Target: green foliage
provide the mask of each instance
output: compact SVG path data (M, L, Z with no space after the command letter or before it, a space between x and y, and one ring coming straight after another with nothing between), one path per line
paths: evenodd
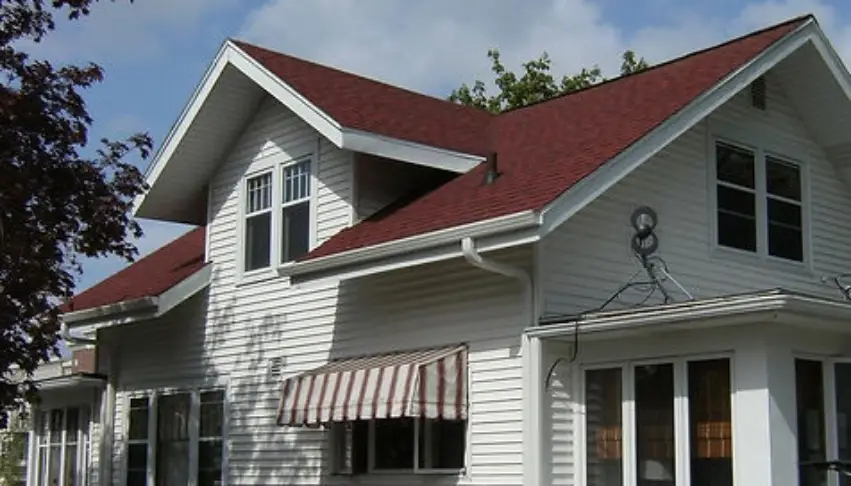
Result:
M483 109L495 113L525 106L591 86L605 80L599 67L584 68L579 72L572 75L563 75L559 80L551 74L551 59L546 52L537 58L521 64L522 72L521 76L506 69L501 60L499 50L490 48L487 55L491 62L491 70L495 76L494 84L500 92L490 95L487 91L486 84L480 80L476 80L471 87L465 83L451 92L448 99L454 102ZM622 54L621 75L631 74L649 68L648 63L642 58L636 58L635 52L627 50Z
M21 466L26 457L27 451L27 424L25 415L18 415L11 423L7 430L0 432L0 485L10 485L21 484L25 482L25 477L21 476L26 473Z
M98 0L0 0L0 343L0 427L5 425L8 410L19 407L36 392L30 376L38 365L57 353L58 329L58 304L73 293L76 279L81 270L79 256L118 256L132 261L137 251L128 237L141 235L140 226L128 216L133 199L144 190L144 180L139 170L125 159L134 151L146 158L153 144L146 134L136 134L122 141L101 140L101 147L91 156L85 156L91 123L82 92L103 79L103 70L97 64L57 66L46 60L36 59L24 49L28 42L39 42L55 28L55 17L64 16L73 21L81 21ZM14 368L24 375L23 382L12 378Z

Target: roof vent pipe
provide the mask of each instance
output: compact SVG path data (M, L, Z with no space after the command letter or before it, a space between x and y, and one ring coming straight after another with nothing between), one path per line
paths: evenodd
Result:
M498 170L498 161L496 152L491 152L488 156L486 162L487 166L487 170L485 180L485 184L491 184L501 175Z

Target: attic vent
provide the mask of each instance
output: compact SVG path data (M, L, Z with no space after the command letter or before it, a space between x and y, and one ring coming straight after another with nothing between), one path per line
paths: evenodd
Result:
M284 372L285 360L283 357L270 358L267 364L267 381L280 381L282 378Z
M761 76L751 83L751 92L752 106L761 110L766 110L766 85L764 76Z

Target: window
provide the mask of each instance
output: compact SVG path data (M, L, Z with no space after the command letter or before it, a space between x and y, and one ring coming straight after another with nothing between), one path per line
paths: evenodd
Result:
M377 471L394 472L457 472L463 469L466 461L466 420L422 419L400 418L340 423L335 426L332 440L335 446L335 468L338 473L355 474Z
M245 180L244 270L249 271L267 268L275 261L283 263L295 260L309 251L311 231L310 223L311 191L311 158L302 158L279 165L277 169L249 177Z
M625 471L632 470L635 485L673 486L681 483L699 486L733 486L732 466L731 387L729 358L707 359L634 365L586 370L584 375L585 439L585 476L587 486L619 486L625 483ZM635 469L625 467L631 456L636 460ZM682 424L675 420L676 416L688 417ZM685 464L686 471L677 471L677 464ZM689 441L677 440L688 435ZM680 456L685 462L677 462Z
M133 397L129 402L127 440L126 482L128 486L147 485L149 477L153 477L156 485L185 485L192 479L193 469L190 465L195 461L197 474L195 483L199 486L214 486L222 484L224 452L223 445L225 395L222 390L156 393L149 396Z
M87 408L64 408L45 410L37 415L35 439L36 460L34 468L35 485L44 486L83 486L86 482L86 477L90 456L90 447L88 431L89 419Z
M716 170L716 241L721 246L796 261L804 261L804 241L802 200L803 186L800 166L771 155L722 142L715 144Z

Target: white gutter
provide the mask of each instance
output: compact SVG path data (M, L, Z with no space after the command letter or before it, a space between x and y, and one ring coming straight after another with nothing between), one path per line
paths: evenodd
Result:
M284 264L278 267L279 275L294 276L325 271L330 269L358 264L362 264L367 261L384 259L392 256L416 252L442 245L455 243L465 237L477 238L540 226L540 218L537 212L530 210L521 212L415 236L330 255L302 262L293 262Z
M523 334L521 345L523 376L523 444L525 453L523 455L523 486L537 486L543 484L543 424L542 417L543 389L542 384L543 374L542 344L540 339ZM461 239L462 254L468 263L483 270L519 280L524 286L523 305L529 324L533 328L537 325L538 317L534 288L534 281L531 275L524 270L513 266L485 259L478 253L472 237L466 236Z
M844 323L851 320L851 303L774 290L769 292L731 296L646 308L638 310L593 314L574 320L548 325L530 327L524 333L538 338L553 338L571 335L577 331L583 334L609 333L620 331L638 332L650 328L658 330L675 328L682 325L690 329L735 324L763 319L770 321L783 320L784 316L801 316L831 320L850 331Z
M109 317L119 314L132 313L156 309L158 304L158 298L149 296L96 307L79 311L73 311L63 315L63 323L71 323Z
M70 344L82 344L93 345L97 344L97 340L80 336L76 336L72 335L68 326L66 322L62 319L60 326L60 336L62 339Z

